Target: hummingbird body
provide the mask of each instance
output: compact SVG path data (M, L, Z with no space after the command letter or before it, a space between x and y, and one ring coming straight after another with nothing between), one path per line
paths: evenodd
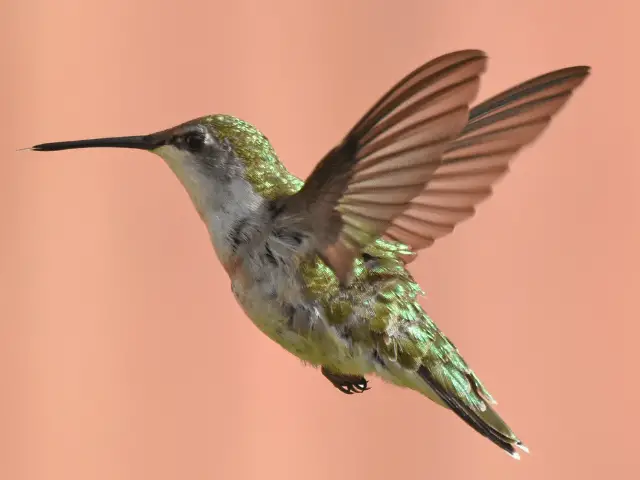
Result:
M490 195L493 183L507 171L510 158L537 138L589 72L588 67L569 67L526 81L470 109L487 57L478 50L466 50L442 56L416 69L387 93L319 164L305 182L286 171L266 137L250 124L227 114L203 117L151 135L40 144L32 150L54 150L91 147L125 147L149 150L162 157L180 180L207 228L215 251L228 274L234 296L252 322L271 339L309 365L321 368L323 375L344 393L358 393L367 389L367 376L374 374L391 383L412 389L453 411L475 430L518 459L516 448L527 449L492 407L494 400L448 338L439 330L417 301L423 292L405 267L419 251L453 230L456 224L472 216L476 205Z
M417 298L422 292L407 270L398 254L412 255L403 244L379 239L363 252L362 258L355 261L353 280L347 285L342 284L316 253L313 240L305 237L305 232L287 220L274 219L273 213L279 200L298 192L303 185L302 181L288 172L278 158L266 137L253 126L232 116L216 115L203 120L216 126L220 141L228 142L229 162L237 173L238 177L226 176L227 185L221 188L222 178L208 194L206 202L194 201L208 229L213 246L230 276L232 290L240 306L259 329L282 347L313 366L323 366L334 372L349 375L363 375L374 372L379 373L382 365L375 356L383 355L398 360L398 343L410 335L418 351L420 341L439 349L446 345L452 355L455 350L420 307ZM189 191L197 191L188 185L195 175L178 172L177 176ZM414 368L417 360L406 354L403 362ZM237 145L245 145L244 158L236 157ZM381 376L404 383L406 379L395 379L384 369ZM205 179L195 180L197 184L206 184ZM251 171L257 163L261 172ZM465 367L464 375L473 374ZM250 152L246 146L254 142ZM268 184L272 188L268 191L263 187ZM247 159L257 158L255 164Z

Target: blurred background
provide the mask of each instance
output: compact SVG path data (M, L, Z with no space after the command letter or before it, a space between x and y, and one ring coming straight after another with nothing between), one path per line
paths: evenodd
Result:
M299 1L33 0L0 0L1 169L0 182L0 478L10 480L320 479L463 478L500 480L638 478L639 335L640 229L640 146L636 140L639 76L637 2L533 1ZM414 393L389 386L374 378L366 395L347 396L262 335L240 311L202 225L185 192L159 157L136 151L81 150L46 154L14 151L37 143L89 137L148 133L209 113L231 113L260 126L292 172L303 177L387 88L418 65L441 54L461 48L483 48L491 56L480 99L533 76L572 64L591 64L593 74L534 147L525 151L477 215L410 265L428 295L422 303L460 349L500 403L499 411L533 451L516 463L450 413Z

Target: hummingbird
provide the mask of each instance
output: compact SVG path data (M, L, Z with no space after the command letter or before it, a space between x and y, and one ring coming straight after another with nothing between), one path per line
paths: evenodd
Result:
M43 151L103 147L149 150L163 159L183 186L207 229L213 247L229 277L232 293L247 316L270 339L324 375L334 387L349 395L369 390L368 379L374 375L391 384L416 391L458 415L467 424L516 459L527 448L495 410L495 401L455 346L436 325L418 302L423 292L406 267L420 252L454 230L455 226L474 215L477 204L488 198L518 152L535 141L590 73L589 66L574 66L552 71L519 84L473 107L488 60L485 51L470 49L445 54L418 67L390 89L318 163L305 182L287 171L266 136L250 123L227 114L212 114L152 134L48 143L33 146L30 150Z

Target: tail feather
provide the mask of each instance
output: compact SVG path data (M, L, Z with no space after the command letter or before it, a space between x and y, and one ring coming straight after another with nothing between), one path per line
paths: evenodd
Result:
M418 368L417 373L451 410L456 413L459 417L480 434L487 438L514 458L520 459L516 447L528 453L528 448L518 439L512 431L494 410L489 405L485 404L485 409L481 411L471 406L462 399L457 397L449 391L438 381L427 367L422 365Z

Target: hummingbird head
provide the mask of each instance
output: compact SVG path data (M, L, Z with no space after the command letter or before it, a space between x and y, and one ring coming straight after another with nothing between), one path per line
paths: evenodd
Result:
M206 208L218 208L220 203L242 201L242 198L232 198L228 191L232 185L237 197L242 195L243 187L247 196L256 195L264 199L276 198L281 195L295 192L301 185L287 171L281 163L267 138L249 123L228 115L211 115L192 120L162 131L140 136L113 137L41 144L30 148L37 151L49 151L70 149L103 147L140 149L149 151L161 157L176 175L191 197L201 216L205 214Z

